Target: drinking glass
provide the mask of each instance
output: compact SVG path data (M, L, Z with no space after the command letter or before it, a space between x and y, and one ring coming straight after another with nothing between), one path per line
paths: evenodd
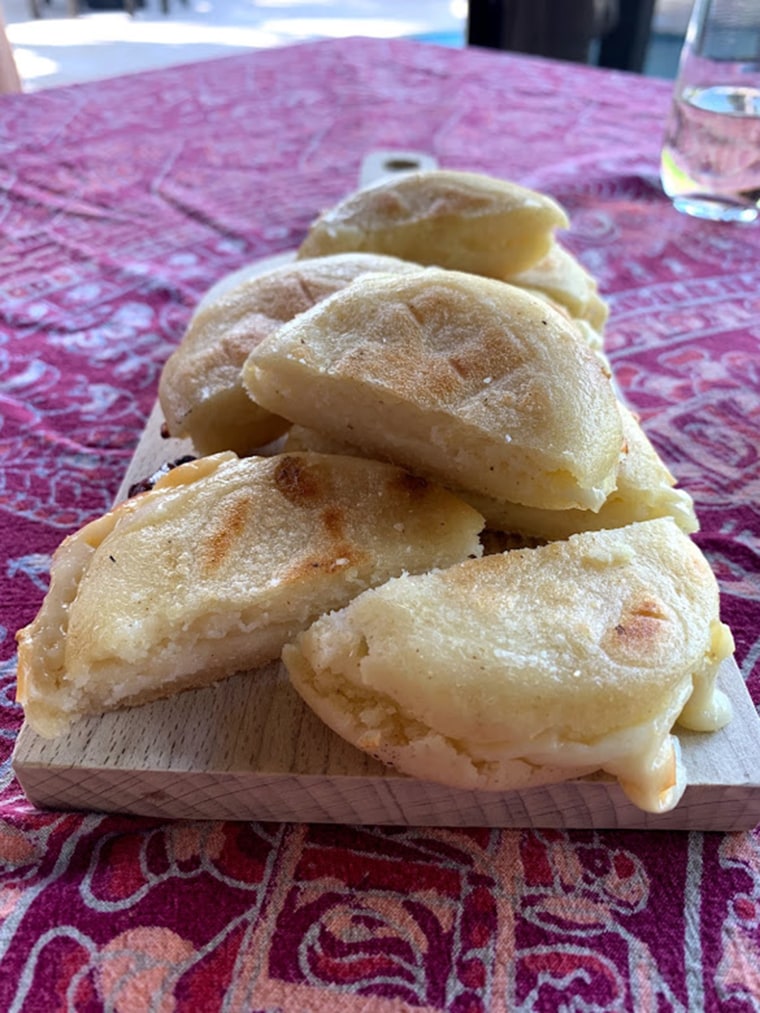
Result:
M661 178L663 189L678 210L697 217L723 221L754 221L760 214L760 0L695 0L683 46L661 158Z

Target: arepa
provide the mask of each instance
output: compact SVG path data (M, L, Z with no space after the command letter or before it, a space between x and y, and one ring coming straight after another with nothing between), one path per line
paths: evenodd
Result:
M608 306L599 294L597 281L570 252L555 240L547 254L542 260L523 271L501 279L545 297L564 307L572 318L586 321L593 331L601 334L609 314Z
M77 717L158 698L263 665L279 655L282 645L326 610L341 607L362 590L403 572L417 572L480 554L481 516L449 493L395 467L373 461L308 454L241 459L228 452L171 469L151 490L124 502L65 540L54 555L50 588L35 620L18 634L18 698L29 724L43 736L57 736Z
M370 271L399 272L413 268L396 258L360 253L350 253L285 264L261 273L253 265L216 284L197 307L180 342L163 367L159 385L159 398L169 436L190 439L199 454L212 454L228 449L244 455L264 446L284 432L288 423L259 406L247 395L240 381L240 370L249 352L272 331L361 275Z
M582 531L621 527L639 521L671 516L685 533L694 533L700 528L692 498L686 490L677 487L675 479L644 432L638 418L620 401L619 406L626 449L618 471L617 484L598 511L576 509L546 510L460 491L460 495L483 515L492 532L503 532L530 540L549 541L563 539ZM320 432L295 425L288 430L283 446L286 451L311 451L355 456L360 453L355 446L331 439Z
M249 356L241 372L244 385L256 403L294 422L356 446L364 455L386 459L446 485L507 501L550 509L599 509L615 486L624 444L621 420L610 379L596 355L582 342L568 318L539 299L514 286L461 272L423 267L400 276L366 275L268 336Z
M685 533L694 533L700 528L691 494L676 485L676 480L655 449L637 419L623 403L618 402L626 450L621 460L615 489L610 493L598 511L578 509L558 510L545 510L472 494L463 494L467 501L482 513L491 528L535 539L559 540L584 531L623 527L635 522L671 516ZM304 447L307 442L303 437L300 442Z
M668 518L610 531L584 533L550 545L487 556L427 574L402 576L357 597L346 608L322 617L282 651L295 690L333 730L353 744L410 776L459 788L500 791L523 788L601 770L616 777L630 800L646 811L662 812L676 805L685 783L672 730L676 722L701 731L717 729L731 718L730 704L715 686L717 667L734 649L729 629L720 621L717 583L698 547Z
M441 169L405 173L358 191L322 213L311 226L297 253L303 259L344 251L360 251L384 253L421 264L432 265L499 278L530 268L549 252L556 228L568 228L568 217L560 205L549 196L508 181L478 173Z

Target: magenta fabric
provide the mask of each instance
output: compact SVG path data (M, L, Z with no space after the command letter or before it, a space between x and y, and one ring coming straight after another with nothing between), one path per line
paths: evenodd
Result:
M0 1009L18 1011L383 1010L486 1010L759 1011L760 838L756 832L727 834L453 830L241 823L162 823L139 818L34 811L13 777L9 756L23 716L15 701L15 631L33 618L45 591L50 554L62 537L109 507L155 397L159 372L201 294L219 277L249 261L296 247L315 215L355 186L362 157L378 147L429 151L443 166L489 172L549 192L564 204L573 221L565 242L595 275L612 308L606 339L618 381L658 449L695 500L703 529L697 537L721 581L723 617L734 629L740 666L754 702L760 701L760 227L713 225L678 215L661 194L656 172L670 82L498 53L392 41L351 40L297 46L0 100L0 594Z

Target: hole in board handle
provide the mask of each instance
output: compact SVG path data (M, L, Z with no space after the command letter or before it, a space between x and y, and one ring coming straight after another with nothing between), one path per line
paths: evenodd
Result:
M394 157L383 162L383 168L391 172L408 171L422 168L422 164L419 160L400 157Z
M389 149L369 152L363 159L359 179L360 188L372 186L384 180L403 175L409 172L434 169L438 169L438 162L433 156L423 152L399 149Z

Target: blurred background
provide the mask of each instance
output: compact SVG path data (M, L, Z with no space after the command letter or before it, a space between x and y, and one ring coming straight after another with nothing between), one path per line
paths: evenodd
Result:
M487 0L479 3L477 21L464 0L300 0L47 0L0 0L8 37L24 91L30 91L224 55L245 50L274 47L314 38L341 38L356 35L411 38L447 46L486 45L492 48L534 52L593 63L614 50L613 64L659 77L674 77L692 0L554 0L565 24L554 18L542 24L542 0ZM646 33L633 46L625 9L646 21ZM625 53L621 63L617 62L621 39ZM576 34L582 33L579 58ZM517 14L505 13L510 4Z

